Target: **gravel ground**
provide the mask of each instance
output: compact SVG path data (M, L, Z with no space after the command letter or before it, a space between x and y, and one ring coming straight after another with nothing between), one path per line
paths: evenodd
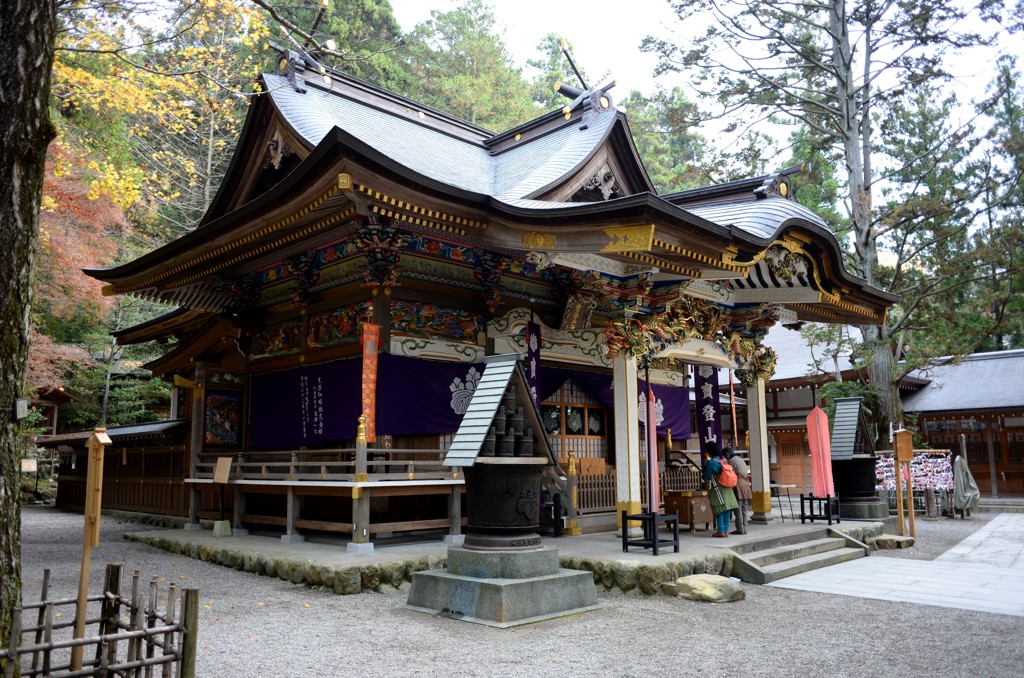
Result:
M201 590L199 675L216 677L409 676L713 676L864 676L927 675L985 677L1022 675L1024 618L747 585L745 601L717 605L657 596L600 595L601 609L581 615L504 630L429 616L404 609L404 593L341 596L178 556L122 539L125 532L153 529L104 516L101 545L92 552L92 592L98 592L104 562L122 562L127 572L138 567L145 578L155 576ZM54 595L76 595L83 517L48 507L25 507L22 514L24 599L37 598L43 568L50 568ZM981 526L988 517L983 514L971 520L922 520L917 523L918 546L908 550L879 553L885 557L934 558Z

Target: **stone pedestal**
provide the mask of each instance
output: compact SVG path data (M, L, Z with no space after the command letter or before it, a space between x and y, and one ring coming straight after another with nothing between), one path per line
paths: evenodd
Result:
M213 528L213 536L219 538L232 536L232 528L230 522L225 520L214 521Z
M557 549L547 547L531 550L508 551L467 549L460 546L451 546L448 550L447 568L414 573L407 606L413 610L501 628L525 624L587 611L598 607L596 589L592 573L559 568Z

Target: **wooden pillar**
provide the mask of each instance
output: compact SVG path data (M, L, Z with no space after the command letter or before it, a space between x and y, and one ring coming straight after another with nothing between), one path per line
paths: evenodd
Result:
M451 485L451 492L448 497L448 514L450 522L450 526L448 535L444 541L450 543L461 543L463 539L463 535L461 535L461 522L462 518L461 507L461 501L462 495L461 486L457 485Z
M287 493L286 520L286 534L281 536L282 543L299 543L304 541L304 537L298 533L295 524L299 514L299 502L293 485L289 485Z
M998 470L997 472L998 461L995 457L995 450L990 426L986 426L986 441L988 456L990 473L991 495L994 499L999 497L998 478Z
M192 415L189 457L189 478L196 479L199 455L203 445L204 435L204 401L205 363L201 361L196 363L195 383L192 389ZM200 488L192 482L189 486L189 517L185 529L200 529L198 514L200 499Z
M236 483L234 487L232 525L232 532L233 536L239 535L247 535L249 531L242 527L242 517L245 513L245 494L241 491L241 487Z
M354 478L356 484L352 490L352 523L353 527L352 540L347 546L347 550L351 552L370 552L374 551L370 536L370 496L363 484L368 482L367 445L365 426L365 418L361 415L358 420L356 442L356 460Z
M292 483L296 482L296 474L297 456L294 452L292 455L287 492L286 517L286 534L281 536L281 541L285 543L299 543L304 541L304 537L298 533L295 525L299 514L300 507L297 495L296 497L295 487Z
M752 522L766 523L772 520L771 512L770 469L767 423L765 382L764 378L758 378L756 384L746 389L747 399L748 430L750 441L750 466L753 495L752 504L753 513Z
M621 524L622 511L635 515L641 511L642 500L640 490L640 479L641 471L640 462L637 375L637 363L633 356L623 354L613 360L613 371L616 473L616 509L617 521ZM626 528L619 524L620 529Z

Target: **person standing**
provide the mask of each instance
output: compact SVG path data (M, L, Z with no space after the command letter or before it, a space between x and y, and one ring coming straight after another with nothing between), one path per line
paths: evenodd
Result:
M710 483L709 498L716 527L713 537L728 537L732 511L739 506L733 488L720 485L719 479L722 475L724 466L728 466L728 463L715 443L710 443L706 449L707 459L705 463L702 476L704 480Z
M723 449L724 456L737 475L737 483L735 490L738 507L735 511L736 519L736 530L731 534L747 534L748 518L752 509L752 486L749 476L749 468L743 459L729 446Z

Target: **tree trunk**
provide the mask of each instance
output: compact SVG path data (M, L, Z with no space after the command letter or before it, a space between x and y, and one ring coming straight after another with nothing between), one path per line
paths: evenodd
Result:
M865 343L871 346L871 361L867 367L869 383L878 390L878 408L874 418L878 428L876 433L875 448L879 450L893 449L889 436L890 428L895 429L902 428L903 411L898 389L898 383L894 377L897 367L890 341L886 340L886 326L861 326Z
M0 114L0 244L0 345L0 646L9 647L13 608L21 604L20 554L20 461L23 446L23 434L12 416L13 402L23 391L29 336L33 255L38 230L46 151L55 131L49 117L50 77L54 53L55 23L55 0L5 0L0 19Z

